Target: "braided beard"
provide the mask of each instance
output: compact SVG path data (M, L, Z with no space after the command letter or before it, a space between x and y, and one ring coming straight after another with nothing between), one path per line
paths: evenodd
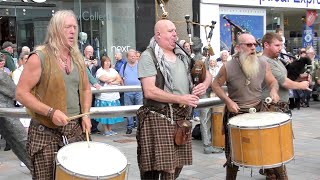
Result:
M256 76L258 74L259 68L258 59L256 53L252 54L247 54L243 52L240 52L239 58L242 69L247 78L251 78Z

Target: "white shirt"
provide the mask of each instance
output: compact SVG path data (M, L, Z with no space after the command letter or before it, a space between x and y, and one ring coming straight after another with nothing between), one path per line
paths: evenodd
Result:
M100 100L109 101L114 101L120 99L120 95L119 92L113 92L109 93L102 93L97 95L96 98ZM105 75L109 77L115 77L119 74L118 73L115 69L111 68L109 68L109 71L107 71L101 67L101 68L98 69L96 73L96 78L98 78L102 76L103 75ZM117 85L109 85L106 83L104 83L103 87L114 86L119 86Z

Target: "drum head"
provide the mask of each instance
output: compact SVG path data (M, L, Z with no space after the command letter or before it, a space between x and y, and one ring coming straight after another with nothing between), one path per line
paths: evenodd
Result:
M85 176L94 177L98 176L100 177L113 175L121 172L126 168L127 164L127 160L123 153L116 148L110 145L102 143L96 142L90 142L90 146L89 148L87 142L76 142L63 147L59 150L57 156L57 163L69 171L74 172L72 173L79 174Z
M229 121L229 125L239 127L265 127L274 125L281 124L289 120L290 118L290 116L288 114L279 112L259 112L255 113L247 113L239 115L236 116L231 118Z

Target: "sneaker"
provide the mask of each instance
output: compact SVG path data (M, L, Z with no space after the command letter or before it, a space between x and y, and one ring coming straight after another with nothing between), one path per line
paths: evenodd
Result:
M26 166L22 161L20 164L21 167L26 167Z
M117 132L111 130L111 132L110 130L111 135L117 135Z
M127 129L126 134L131 134L132 133L132 129Z
M108 131L103 134L103 135L107 136L111 136L113 134L109 131Z
M200 121L200 118L197 116L192 119L195 121Z
M222 149L211 147L213 146L205 146L204 149L204 154L218 153L222 153L224 151Z

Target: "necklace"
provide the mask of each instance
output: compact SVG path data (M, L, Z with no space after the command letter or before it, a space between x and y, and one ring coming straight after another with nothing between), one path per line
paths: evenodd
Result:
M69 57L70 56L68 56L64 58L60 58L61 62L60 60L61 64L60 62L61 65L63 70L64 70L67 75L69 75L71 71L71 63Z

